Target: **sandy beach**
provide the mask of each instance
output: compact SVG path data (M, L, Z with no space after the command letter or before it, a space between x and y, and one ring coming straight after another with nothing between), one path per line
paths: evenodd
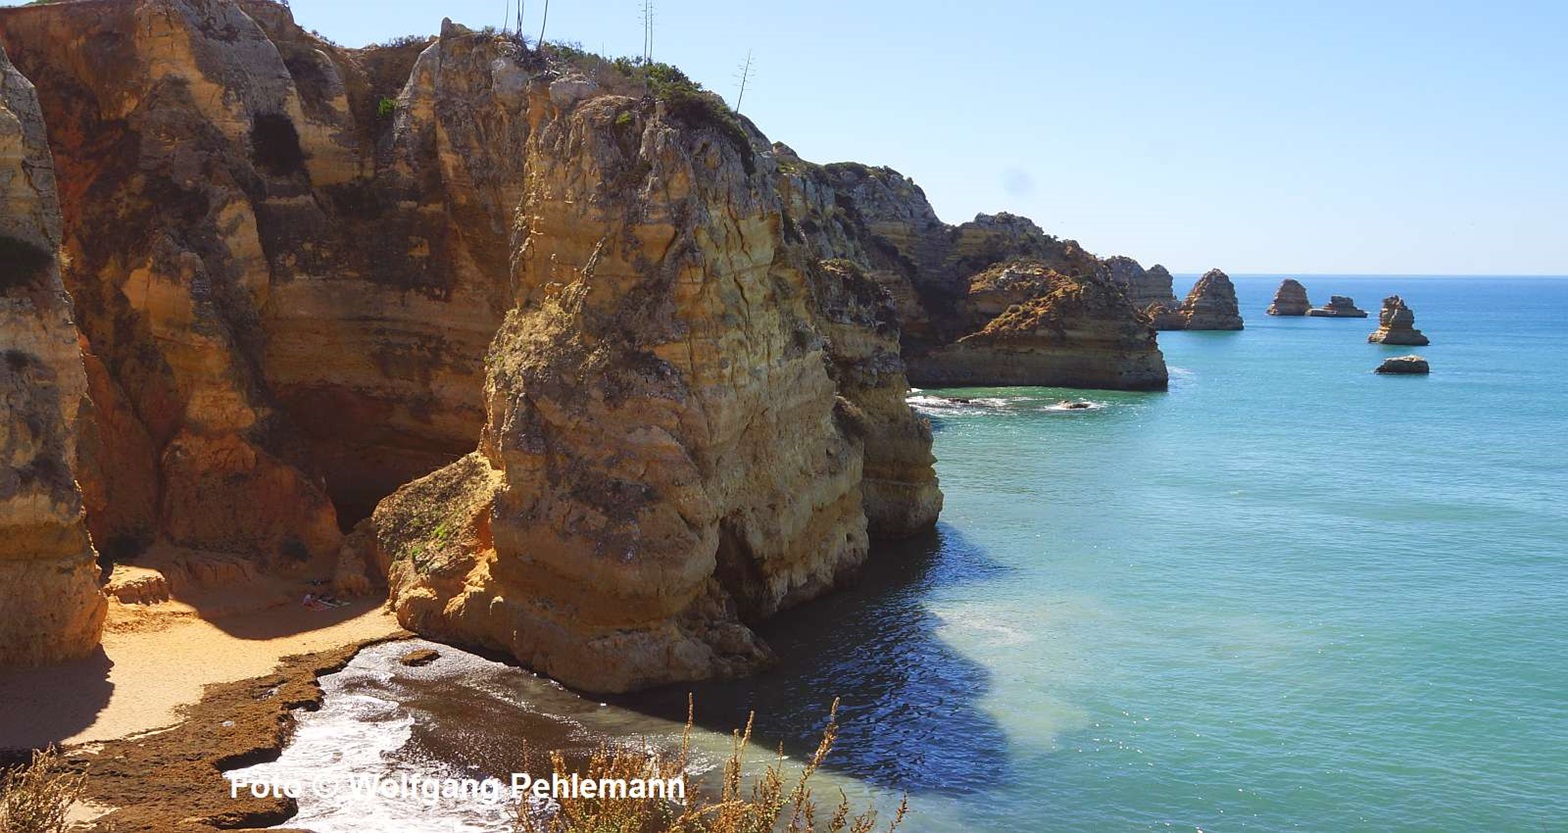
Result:
M197 616L177 603L140 605L112 602L101 651L85 660L51 667L0 669L0 749L109 741L179 724L182 710L199 702L206 686L243 680L271 673L286 657L323 652L397 635L401 628L379 600L359 599L344 607L318 612L293 603L254 612L208 619Z

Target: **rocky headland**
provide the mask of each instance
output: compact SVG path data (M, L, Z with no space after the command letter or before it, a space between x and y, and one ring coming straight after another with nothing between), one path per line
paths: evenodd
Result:
M44 661L91 652L105 614L92 540L112 565L246 563L235 574L334 579L341 593L384 587L402 624L436 638L498 650L576 687L608 692L752 671L770 659L752 624L841 584L868 556L872 542L930 530L942 509L928 425L905 402L911 382L1164 389L1167 373L1153 327L1241 328L1229 279L1214 271L1178 309L1164 268L1097 257L1013 214L984 215L958 226L943 224L913 181L886 168L806 163L667 65L614 61L446 22L436 38L347 50L300 29L285 6L263 0L85 0L0 9L0 47L8 54L0 128L0 242L7 247L0 325L8 340L0 387L8 417L0 479L3 661ZM129 601L162 599L174 584L139 577L116 585Z
M1367 338L1370 343L1405 346L1426 346L1431 342L1422 332L1414 327L1414 313L1397 294L1384 299L1379 317L1379 328Z
M1311 308L1305 287L1298 281L1294 279L1285 279L1278 289L1270 306L1266 311L1268 315L1277 316L1306 316Z
M1312 317L1347 318L1367 318L1369 314L1356 306L1354 300L1347 296L1333 295L1325 306L1308 309L1307 314Z

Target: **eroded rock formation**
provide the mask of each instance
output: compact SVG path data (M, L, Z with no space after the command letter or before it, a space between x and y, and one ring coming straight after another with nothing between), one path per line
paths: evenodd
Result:
M40 250L65 249L64 285L76 295L82 345L68 325L47 332L55 390L29 375L28 396L58 399L62 426L76 418L87 523L116 559L155 542L202 552L237 553L267 573L332 572L352 591L384 578L402 622L430 636L495 648L577 687L608 691L747 672L770 655L749 625L837 585L867 557L870 540L929 530L941 509L928 426L908 408L906 359L932 380L1163 388L1166 373L1147 315L1127 294L1169 285L1163 268L1119 285L1113 266L1011 214L943 225L912 182L886 169L804 163L664 67L657 75L447 24L432 42L346 51L299 30L285 7L262 0L100 0L0 9L0 41L38 85L58 166L64 222ZM50 505L71 565L92 562L67 478L53 479ZM71 579L86 607L69 618L91 637L102 603L94 582ZM59 461L71 459L69 430L47 441ZM339 528L369 514L345 540Z
M1123 256L1113 256L1103 261L1106 273L1112 282L1122 287L1132 305L1149 319L1156 330L1182 329L1182 321L1179 314L1181 303L1174 295L1172 276L1164 266L1157 264L1145 270L1136 260Z
M1147 272L1129 258L1098 259L1075 242L1050 236L1028 219L1009 214L987 215L954 227L940 221L920 188L897 171L849 163L821 165L805 162L786 146L776 144L780 189L795 230L819 258L852 261L891 293L902 328L902 344L911 382L922 385L1052 385L1130 389L1159 389L1165 387L1165 364L1147 324L1166 302L1170 276L1161 266ZM1056 294L1061 279L1081 287L1096 300L1081 304ZM1034 304L1034 314L999 319L1013 304ZM1056 278L1038 280L1047 271Z
M997 265L974 276L962 305L980 329L950 344L909 359L911 377L936 385L965 385L980 377L992 384L1061 386L1133 390L1164 389L1168 384L1167 370L1148 321L1137 316L1120 288L1095 278L1066 276L1035 260L1016 260Z
M86 402L87 384L69 297L61 283L57 254L62 230L54 174L44 123L33 86L17 71L0 48L0 336L0 559L0 664L38 664L78 658L97 648L107 602L99 589L97 560L85 523L82 498L73 475L76 459L76 424Z
M1368 318L1368 313L1356 306L1353 299L1347 296L1332 295L1328 303L1322 307L1310 309L1307 314L1313 317L1352 318Z
M1244 322L1240 314L1233 284L1225 273L1218 269L1212 269L1201 277L1189 294L1177 314L1181 325L1171 329L1200 330L1240 330L1244 328Z
M1285 279L1281 284L1266 314L1274 316L1306 316L1311 307L1305 288L1300 282L1294 279Z
M1413 326L1414 314L1399 295L1395 295L1384 299L1379 317L1379 328L1367 338L1369 342L1405 346L1425 346L1430 343L1428 337Z

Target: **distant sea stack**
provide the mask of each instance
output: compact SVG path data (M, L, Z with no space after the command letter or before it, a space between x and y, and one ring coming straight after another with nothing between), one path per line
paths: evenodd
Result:
M1294 279L1285 279L1278 289L1271 305L1266 311L1269 316L1306 316L1311 307L1305 288L1300 282Z
M1397 294L1384 299L1379 318L1380 327L1367 338L1369 342L1391 345L1410 346L1427 346L1430 340L1419 330L1413 327L1414 313Z
M1234 287L1227 275L1219 269L1212 269L1200 278L1177 313L1181 326L1170 329L1201 330L1242 330L1245 324L1240 314Z
M1431 373L1428 361L1417 355L1408 355L1385 360L1376 370L1375 373L1387 375L1423 375Z
M1310 309L1307 314L1313 317L1358 318L1366 318L1370 315L1366 311L1356 307L1353 299L1347 296L1334 295L1324 307Z

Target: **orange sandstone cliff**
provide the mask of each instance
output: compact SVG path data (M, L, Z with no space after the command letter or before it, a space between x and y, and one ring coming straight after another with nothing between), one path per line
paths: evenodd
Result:
M57 255L61 226L53 166L45 136L45 127L33 88L0 49L0 547L0 664L38 664L78 658L97 648L107 603L99 590L97 561L84 521L82 496L74 480L77 419L85 404L87 384L69 297L62 286Z
M3 504L3 524L44 523L57 542L0 558L4 570L58 562L75 606L57 611L58 655L90 649L103 614L81 516L109 560L126 562L153 543L244 556L271 573L335 577L344 591L384 583L401 622L429 636L496 649L576 687L604 692L750 672L770 657L752 624L839 585L868 557L872 541L929 530L942 510L928 425L906 405L909 382L1164 388L1166 370L1138 289L1109 264L1011 214L943 225L913 183L885 169L804 163L669 67L610 62L445 23L435 39L347 50L300 30L285 7L263 0L81 0L0 10L0 44L38 88L39 107L23 120L27 159L45 159L40 110L57 166L62 220L8 232L36 248L46 297L4 333L38 331L36 357L21 407L49 414L24 450L76 468L47 482L48 497ZM26 226L20 193L3 171L6 230ZM42 633L31 612L4 611L0 626ZM75 299L81 349L55 276L57 246L62 283Z

